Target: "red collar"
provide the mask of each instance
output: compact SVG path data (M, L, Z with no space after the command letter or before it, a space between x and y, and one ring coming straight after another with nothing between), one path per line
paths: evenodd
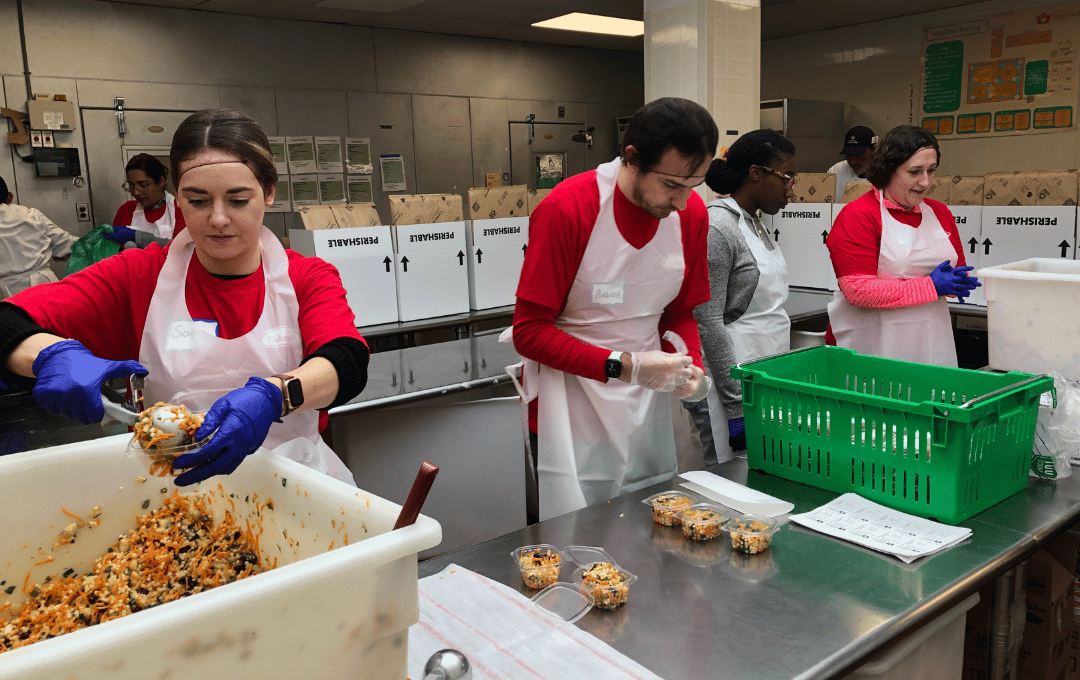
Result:
M917 214L921 214L922 202L921 202L911 209L905 208L896 204L888 198L884 196L884 204L887 209ZM880 195L884 193L875 188L872 190L876 199Z

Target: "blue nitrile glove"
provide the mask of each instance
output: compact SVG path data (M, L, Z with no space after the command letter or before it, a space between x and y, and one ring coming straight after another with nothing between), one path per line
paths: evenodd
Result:
M942 296L955 295L962 301L975 288L981 286L976 277L967 277L967 272L973 270L972 266L956 267L951 267L948 260L938 265L930 275L938 295Z
M136 361L111 361L97 357L76 340L65 340L42 349L31 366L36 379L32 394L37 403L48 411L77 420L84 424L99 422L105 417L101 401L101 386L106 380L133 375L145 376L149 371Z
M280 418L282 411L282 393L276 385L258 377L250 377L244 387L236 389L217 400L206 414L203 424L193 437L197 442L213 434L211 440L194 452L178 456L173 463L173 468L190 468L175 479L176 486L185 486L200 482L212 476L232 473L246 457L258 449L264 442L272 424Z
M126 226L115 226L111 226L111 231L106 231L104 235L105 239L121 244L127 243L135 240L136 236L135 230Z
M730 418L727 420L729 432L729 447L734 452L742 451L746 450L745 424L744 417Z

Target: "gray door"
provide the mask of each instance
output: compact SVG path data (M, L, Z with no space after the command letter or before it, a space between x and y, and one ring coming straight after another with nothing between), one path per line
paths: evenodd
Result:
M161 158L167 167L169 150L175 128L193 111L169 111L165 112L130 110L125 112L127 134L123 137L119 136L116 113L111 110L83 109L81 113L88 177L91 195L91 212L92 224L97 225L111 222L119 206L132 197L120 187L126 179L124 167L128 159L135 154L145 152ZM168 188L172 192L175 178L169 176Z
M510 129L512 185L528 185L529 189L537 189L539 178L541 188L548 188L560 177L565 178L586 171L586 144L572 140L573 136L583 132L585 128L584 123L532 123L532 141L529 140L529 124L522 122L510 122Z

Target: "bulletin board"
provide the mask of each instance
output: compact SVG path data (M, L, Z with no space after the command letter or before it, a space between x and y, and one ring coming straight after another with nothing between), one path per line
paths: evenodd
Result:
M1030 9L975 18L966 22L924 27L924 85L922 95L922 125L938 137L958 139L1063 132L1077 129L1078 80L1077 60L1080 55L1080 3Z

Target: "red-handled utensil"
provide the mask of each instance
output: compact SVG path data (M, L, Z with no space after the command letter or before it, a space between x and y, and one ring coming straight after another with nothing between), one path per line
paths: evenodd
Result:
M407 498L393 528L397 529L414 524L424 503L440 467L424 460L420 468Z

